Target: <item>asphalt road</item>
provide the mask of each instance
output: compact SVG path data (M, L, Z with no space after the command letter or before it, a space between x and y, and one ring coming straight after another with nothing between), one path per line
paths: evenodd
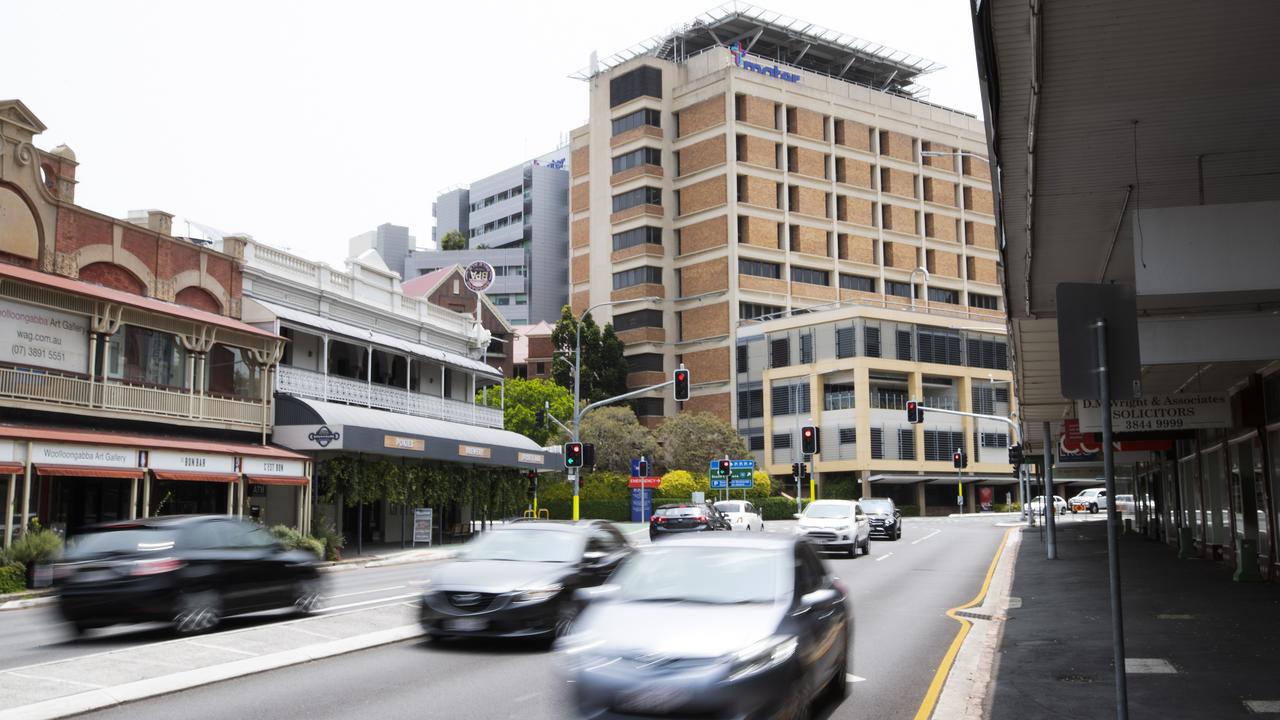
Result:
M167 626L156 623L116 626L94 630L84 637L77 639L68 625L60 619L54 604L0 612L0 670L169 640L175 637ZM426 571L427 564L417 563L375 568L356 568L327 573L326 612L406 601L417 596L420 582ZM232 630L288 619L286 612L268 612L224 620L223 630Z
M210 718L243 717L305 718L396 717L564 718L573 716L553 661L541 646L521 643L409 641L256 675L94 713L95 718ZM840 706L818 708L819 718L912 718L958 626L944 611L969 600L978 592L1004 530L989 518L908 519L902 541L873 541L871 556L853 559L829 556L825 560L850 587L856 615L851 695ZM790 523L769 523L769 532L790 532Z

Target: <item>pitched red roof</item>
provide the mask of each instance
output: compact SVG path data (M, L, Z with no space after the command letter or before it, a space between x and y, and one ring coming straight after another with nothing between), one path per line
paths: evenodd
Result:
M22 440L128 446L146 449L167 449L228 454L257 457L306 460L307 456L275 446L173 437L106 433L94 430L79 430L41 426L6 424L0 426L0 438Z
M220 327L262 337L277 338L275 334L260 329L236 319L210 312L133 294L114 289L10 264L0 263L0 276L94 298L160 314L187 319L192 321Z
M401 286L403 293L407 296L419 297L424 296L432 290L448 275L458 270L460 266L455 264L403 282Z

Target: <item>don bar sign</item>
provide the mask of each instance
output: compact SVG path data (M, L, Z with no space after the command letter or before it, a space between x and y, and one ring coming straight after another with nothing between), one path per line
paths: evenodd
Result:
M1113 429L1117 432L1154 432L1228 427L1230 418L1230 405L1226 395L1215 393L1186 393L1163 395L1146 395L1137 399L1113 402L1111 412ZM1100 432L1102 428L1101 408L1097 401L1085 400L1077 404L1080 431L1085 432Z

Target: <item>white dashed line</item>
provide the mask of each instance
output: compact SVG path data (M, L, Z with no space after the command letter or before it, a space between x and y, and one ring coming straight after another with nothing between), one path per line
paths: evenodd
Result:
M399 589L406 587L405 585L400 585L354 592L325 596L325 600L336 599L374 593L383 592Z
M378 603L389 603L410 598L419 597L420 593L412 593L407 594L352 603L342 605L322 607L317 613L330 613L339 610Z
M941 530L935 530L932 532L916 540L912 541L911 545L917 544L932 537L937 534L941 532Z
M876 562L879 562L892 556L894 554L891 552L885 554L878 557L877 556Z

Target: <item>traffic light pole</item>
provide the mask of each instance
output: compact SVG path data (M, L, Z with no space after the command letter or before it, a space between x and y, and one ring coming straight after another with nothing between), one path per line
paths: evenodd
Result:
M917 402L917 407L930 412L943 414L1002 422L1008 426L1014 443L1019 445L1023 445L1018 425L1008 417L937 408L927 407ZM1024 514L1031 519L1031 514L1028 508L1029 504L1029 479L1025 480L1025 466L1021 466L1019 472L1020 488L1024 488L1022 505Z

